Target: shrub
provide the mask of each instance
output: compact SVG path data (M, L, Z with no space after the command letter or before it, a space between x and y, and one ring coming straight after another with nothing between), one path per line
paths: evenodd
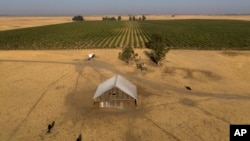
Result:
M82 16L78 15L79 16L75 16L71 19L74 21L83 21L84 20Z
M120 52L118 58L128 63L129 64L130 64L134 57L134 53L135 55L133 48L130 46L125 46L127 47L123 47L122 52Z

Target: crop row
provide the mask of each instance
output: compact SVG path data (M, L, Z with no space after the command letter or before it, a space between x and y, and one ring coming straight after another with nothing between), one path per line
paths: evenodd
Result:
M152 34L162 34L165 40L166 45L172 48L181 49L233 49L250 50L250 21L210 20L170 20L168 21L145 21L141 22L131 21L121 21L117 22L113 21L95 21L77 22L62 24L38 27L29 28L5 31L0 31L0 49L8 50L9 49L74 49L97 48L114 48L126 46L131 46L135 48L140 48L145 47L145 43L149 41Z
M172 21L149 21L142 23L140 23L140 27L144 30L147 37L154 33L158 34L162 34L165 39L166 45L178 49L229 49L246 50L250 49L250 21L241 21L219 20L174 20Z

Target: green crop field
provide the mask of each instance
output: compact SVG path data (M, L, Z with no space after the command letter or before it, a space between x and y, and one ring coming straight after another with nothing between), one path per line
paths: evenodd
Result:
M157 33L162 34L166 40L166 45L172 48L179 49L210 49L214 50L223 49L248 50L250 49L250 21L218 20L170 20L166 21L147 21L141 22L119 21L93 21L77 22L54 25L44 26L5 31L0 31L0 50L11 50L15 49L22 50L29 49L33 50L42 49L74 49L97 48L115 48L128 45L137 48L141 48L145 47L145 43L149 41L152 34Z

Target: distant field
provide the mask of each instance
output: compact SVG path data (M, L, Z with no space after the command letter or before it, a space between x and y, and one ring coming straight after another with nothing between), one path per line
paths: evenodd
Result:
M115 22L91 21L67 23L61 24L12 30L0 32L0 49L5 50L11 50L16 49L20 50L53 49L74 49L97 48L115 48L127 45L137 48L143 48L150 38L153 33L159 33L163 34L166 41L166 45L176 49L212 49L214 50L221 49L250 50L250 21L222 20L162 20L160 21L130 22L126 21Z

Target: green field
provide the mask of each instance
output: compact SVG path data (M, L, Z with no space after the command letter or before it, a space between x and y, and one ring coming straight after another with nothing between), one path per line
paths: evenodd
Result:
M171 20L167 21L147 21L141 22L119 21L93 21L77 22L46 26L4 31L0 31L0 50L11 50L16 49L21 50L28 49L26 50L47 49L74 49L97 48L115 48L127 45L137 48L141 48L145 47L145 43L149 40L151 35L155 33L159 33L163 35L166 40L166 45L172 48L179 49L209 49L216 50L225 49L246 50L250 49L250 21L223 20Z

